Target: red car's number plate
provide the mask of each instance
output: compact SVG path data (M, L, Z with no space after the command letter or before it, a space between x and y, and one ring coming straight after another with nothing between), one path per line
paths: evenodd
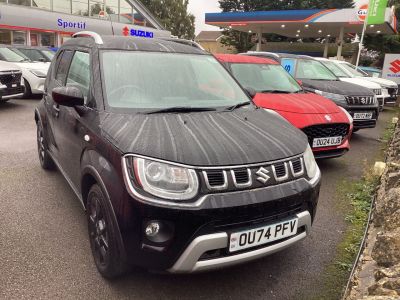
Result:
M314 138L313 141L313 148L325 147L334 146L340 145L342 142L342 137L338 136L340 137L336 137L318 138Z

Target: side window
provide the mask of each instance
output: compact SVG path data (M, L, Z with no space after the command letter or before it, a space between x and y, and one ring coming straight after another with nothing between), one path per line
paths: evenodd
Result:
M67 74L69 67L70 62L73 54L73 51L67 50L62 53L61 54L58 60L56 67L56 71L55 78L57 82L61 85L64 85L66 80Z
M69 69L66 86L74 86L80 89L86 99L88 95L89 91L90 83L90 55L84 52L76 51L74 55Z

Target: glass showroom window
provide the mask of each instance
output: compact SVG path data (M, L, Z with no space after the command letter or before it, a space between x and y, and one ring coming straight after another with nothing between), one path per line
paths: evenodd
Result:
M72 1L72 14L76 15L87 16L89 15L88 8L88 1L80 0L82 1L74 1L76 0Z
M98 1L94 0L96 1L91 1L89 2L90 6L90 16L97 17L98 17L100 12L103 11L104 11L104 2L102 1Z
M12 34L12 43L16 45L25 45L26 43L26 32L22 31L13 31Z
M9 30L0 30L0 44L11 44L11 31Z
M119 1L117 0L106 0L106 10L107 14L112 21L119 22Z
M51 0L32 0L32 6L35 7L42 9L49 10L51 10Z
M45 46L54 47L55 45L55 34L53 33L41 33L40 39L41 43L41 46Z
M121 23L138 25L141 26L150 27L154 28L154 26L149 22L147 20L143 15L136 11L134 7L129 3L125 0L121 0L120 3L120 21Z
M31 0L8 0L9 5L10 4L19 5L27 6L31 6Z
M53 11L65 13L71 13L71 1L69 0L53 0ZM87 4L86 6L86 11L87 9Z

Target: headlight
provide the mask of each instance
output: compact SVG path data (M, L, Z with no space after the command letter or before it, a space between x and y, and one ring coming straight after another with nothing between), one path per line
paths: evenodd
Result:
M41 70L29 70L30 72L36 76L41 78L45 78L47 75L48 74Z
M142 158L135 158L134 161L135 176L144 191L161 198L173 200L187 200L193 198L198 193L199 185L198 179L195 171L192 169L185 168L167 164Z
M337 94L331 93L326 92L318 90L315 90L314 92L335 102L337 102L341 104L346 104L346 99L344 95Z
M351 115L349 114L347 110L342 107L339 106L340 109L345 113L349 120L350 124L353 124L353 119Z
M312 151L309 145L308 145L306 150L304 154L304 161L308 177L311 179L315 177L317 174L318 170L318 166L316 162Z

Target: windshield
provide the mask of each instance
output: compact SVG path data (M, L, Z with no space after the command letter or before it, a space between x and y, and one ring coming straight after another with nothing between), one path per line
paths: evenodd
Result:
M33 61L47 61L47 58L43 56L39 50L35 49L24 49L20 48L22 49L16 49L23 53L23 54ZM14 48L13 50L15 51Z
M335 62L327 61L321 61L323 65L327 67L336 77L343 78L349 77L349 75L338 66Z
M167 53L130 51L103 51L101 55L102 68L104 76L106 100L109 106L115 108L152 109L163 109L175 107L210 108L232 106L249 101L248 97L226 70L214 57L207 55L202 55Z
M25 56L18 54L15 52L7 48L0 48L0 55L1 59L10 62L20 62L28 60Z
M49 60L51 61L55 55L55 52L50 50L40 50L43 55Z
M337 77L327 68L321 63L319 61L308 59L299 59L297 63L296 78L300 79L321 80L337 80Z
M356 67L349 64L345 63L341 63L340 66L350 74L353 76L351 77L365 77L365 74L364 74L354 68Z
M266 92L271 91L293 93L301 91L302 89L296 81L281 65L263 64L235 63L231 63L231 68L232 72L235 77L244 88L251 88L258 92Z

